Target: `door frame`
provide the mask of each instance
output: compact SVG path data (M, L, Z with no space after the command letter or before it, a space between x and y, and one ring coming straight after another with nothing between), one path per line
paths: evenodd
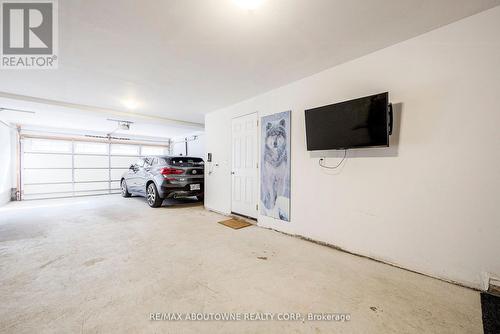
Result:
M259 112L257 111L252 112L236 116L231 118L231 141L230 150L231 164L230 168L231 172L230 176L231 180L230 185L230 210L231 214L235 214L241 216L253 219L258 220L259 211L260 187L260 179L259 175L260 161L260 123ZM233 129L232 125L234 120L243 117L247 116L255 114L257 120L256 129L256 148L255 152L256 170L256 201L257 209L256 207L255 217L250 216L239 213L233 211L233 174L232 176L234 162L233 155Z

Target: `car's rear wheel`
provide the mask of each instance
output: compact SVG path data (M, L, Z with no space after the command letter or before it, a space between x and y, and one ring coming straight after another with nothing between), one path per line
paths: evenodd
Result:
M122 180L121 183L121 193L122 197L126 197L125 198L132 196L131 195L128 191L127 185L125 180Z
M196 196L198 200L199 201L203 202L204 200L204 195L198 195L200 196Z
M163 200L159 195L158 191L155 184L153 182L148 185L147 190L147 197L146 195L147 202L149 206L155 208L160 207L163 201Z

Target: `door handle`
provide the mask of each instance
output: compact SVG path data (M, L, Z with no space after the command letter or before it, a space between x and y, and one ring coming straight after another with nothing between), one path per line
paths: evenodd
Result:
M233 175L236 173L233 171L230 173Z

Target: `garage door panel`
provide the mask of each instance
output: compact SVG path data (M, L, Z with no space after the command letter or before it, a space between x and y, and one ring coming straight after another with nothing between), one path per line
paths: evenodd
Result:
M77 153L86 154L108 154L108 144L104 143L92 142L75 142L74 145L74 153L79 154Z
M140 153L140 146L136 145L111 144L111 155L121 155L138 156Z
M24 151L27 152L42 152L63 153L72 153L72 141L55 140L45 139L31 138L33 139L25 139L23 143Z
M56 193L65 192L71 192L72 190L72 184L68 183L70 184L65 184L33 185L25 185L24 190L23 190L25 195L30 194Z
M71 155L49 154L25 153L23 162L25 168L72 168L72 159Z
M163 155L167 154L167 150L165 147L153 146L142 146L141 153L143 156L150 155Z
M111 172L111 180L120 180L124 173L128 171L128 169L112 169Z
M109 192L108 190L103 190L105 191L89 191L79 192L78 195L81 196L101 195L105 195L109 194Z
M109 160L108 156L103 156L83 155L75 155L74 158L74 167L77 168L108 168Z
M76 169L74 170L75 180L76 182L95 181L108 181L109 177L109 173L108 169Z
M132 164L136 163L139 158L138 156L136 157L123 157L111 156L111 167L114 168L126 168L128 169Z
M23 200L46 199L55 198L61 198L74 196L72 192L66 192L68 193L64 193L44 194L27 194L23 195Z
M114 181L116 182L111 182L111 189L114 190L119 190L120 188L120 181Z
M91 182L89 183L76 183L75 186L75 191L85 191L104 190L108 190L109 188L109 182Z
M23 172L23 179L25 184L42 183L49 183L72 182L72 169L28 169Z

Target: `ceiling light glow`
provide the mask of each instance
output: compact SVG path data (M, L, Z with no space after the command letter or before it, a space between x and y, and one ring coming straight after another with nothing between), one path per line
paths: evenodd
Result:
M134 110L138 108L139 106L139 102L133 99L125 99L127 100L123 100L122 103L126 109L127 108L129 110Z
M254 10L261 6L263 1L264 0L233 0L237 5L243 9L250 10Z

